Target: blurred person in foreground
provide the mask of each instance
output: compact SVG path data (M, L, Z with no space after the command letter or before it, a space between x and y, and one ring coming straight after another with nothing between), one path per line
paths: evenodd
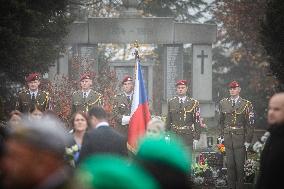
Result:
M221 137L218 139L223 140L224 138L224 143L226 151L226 155L228 176L228 187L234 189L244 188L244 165L247 152L253 137L254 125L254 117L253 106L251 102L245 99L240 97L241 90L240 85L237 81L232 81L229 85L229 91L230 97L222 99L219 104L219 110L220 116L219 121L220 133Z
M284 155L284 147L283 149L284 143L284 92L278 93L272 96L269 102L267 119L269 127L268 130L270 135L266 141L264 148L261 154L260 163L259 173L256 184L255 189L279 188L283 183L283 177L284 163L283 159Z
M35 104L36 105L43 111L47 110L49 107L49 94L46 92L39 89L40 83L40 77L39 73L30 73L26 78L28 89L19 92L18 97L16 103L16 108L14 109L18 110L23 113L28 113L32 107L33 108Z
M156 180L140 166L136 164L130 164L127 160L120 156L108 154L101 155L91 156L83 161L78 168L75 174L74 184L72 185L74 189L80 188L93 189L158 189L160 188Z
M152 118L148 123L146 129L147 127L146 132L146 136L148 137L161 138L165 137L165 123L160 119L156 118Z
M88 113L89 117L89 121L91 128L85 133L79 158L79 162L91 155L106 153L116 154L126 156L128 152L127 151L127 138L122 135L109 126L109 124L107 121L107 114L103 108L101 107L93 107Z
M44 114L42 109L38 105L34 104L33 107L32 105L29 111L28 116L30 120L38 120L42 119L42 118Z
M190 153L183 143L181 139L172 136L171 140L169 141L164 138L146 137L139 142L137 153L134 159L150 172L153 177L157 180L160 185L162 189L173 189L171 188L187 189L191 188L190 177L191 166L191 162L188 157L192 155Z
M125 136L128 136L128 129L130 117L133 94L134 86L132 77L128 76L125 76L122 81L122 88L123 92L119 94L118 94L114 97L113 114L113 118L115 121L116 122L115 129Z
M9 120L8 121L8 125L9 127L13 127L20 124L22 120L22 114L21 112L17 110L13 110L10 114Z
M26 122L21 126L16 128L11 132L9 134L4 144L5 148L2 156L0 160L1 161L0 166L3 178L3 184L4 188L11 189L62 189L67 188L71 172L66 165L64 159L66 145L69 141L67 133L58 123L51 120L42 120L38 121Z

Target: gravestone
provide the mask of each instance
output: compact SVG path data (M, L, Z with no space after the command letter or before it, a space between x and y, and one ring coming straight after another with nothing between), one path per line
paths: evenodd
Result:
M164 48L163 56L165 60L163 65L164 67L164 98L165 100L169 98L170 98L176 94L176 91L175 84L177 80L183 79L183 46L184 45L181 44L177 45L165 45Z

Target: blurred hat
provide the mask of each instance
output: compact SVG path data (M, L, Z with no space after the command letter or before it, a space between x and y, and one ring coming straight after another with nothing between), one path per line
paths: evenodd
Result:
M30 73L26 78L26 82L30 82L35 80L39 80L40 78L40 74L38 73Z
M139 159L137 160L147 161L160 162L174 168L179 170L186 174L189 174L190 170L191 163L189 159L190 155L190 152L185 148L185 144L179 139L172 136L170 140L166 140L165 138L160 139L151 137L147 137L143 139L140 141L140 145L138 147L137 155L135 156Z
M233 88L240 87L239 83L236 81L232 81L229 85L230 88Z
M122 84L128 81L133 81L132 77L128 76L125 76L122 81Z
M185 80L179 80L176 82L176 86L181 85L187 85L187 81Z
M35 121L23 120L22 124L12 130L9 135L9 138L15 139L17 141L30 145L36 149L41 150L48 151L58 155L63 158L65 154L65 146L69 144L72 140L68 134L67 130L63 129L62 123L56 120L48 118L44 118L39 121Z
M85 73L80 76L80 81L84 80L85 79L92 79L92 75L89 73Z
M78 179L78 185L84 186L84 188L97 189L146 189L155 189L159 188L155 180L141 167L135 164L130 165L128 161L119 156L103 154L99 155L91 156L83 161L78 168L76 179Z

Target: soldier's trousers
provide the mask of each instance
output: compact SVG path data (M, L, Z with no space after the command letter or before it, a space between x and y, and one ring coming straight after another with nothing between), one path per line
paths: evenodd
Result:
M232 133L233 132L230 132L224 135L224 139L226 154L227 165L228 179L228 188L231 189L240 189L244 188L244 182L243 184L244 174L245 153L244 140L244 135Z

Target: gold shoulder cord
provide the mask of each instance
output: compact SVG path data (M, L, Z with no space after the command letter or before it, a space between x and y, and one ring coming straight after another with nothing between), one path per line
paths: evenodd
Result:
M194 104L193 105L190 109L191 110L186 110L186 108L184 108L184 122L186 119L186 114L192 112L194 108L195 108L197 104L197 100L194 100ZM193 99L192 98L192 100L193 100Z
M96 104L97 102L101 100L102 95L99 95L99 96L96 100L95 102L87 104L89 106Z
M46 94L45 100L41 103L42 104L37 103L41 106L45 105L43 104L46 103L46 105L45 109L47 109L47 104L49 103L47 103L49 99L49 95L48 97L49 93L47 92L42 92Z
M248 106L249 105L249 101L247 101L243 109L241 109L238 113L236 109L233 113L232 111L233 117L233 123L235 126L236 122L236 118L238 114L239 115L243 113Z

